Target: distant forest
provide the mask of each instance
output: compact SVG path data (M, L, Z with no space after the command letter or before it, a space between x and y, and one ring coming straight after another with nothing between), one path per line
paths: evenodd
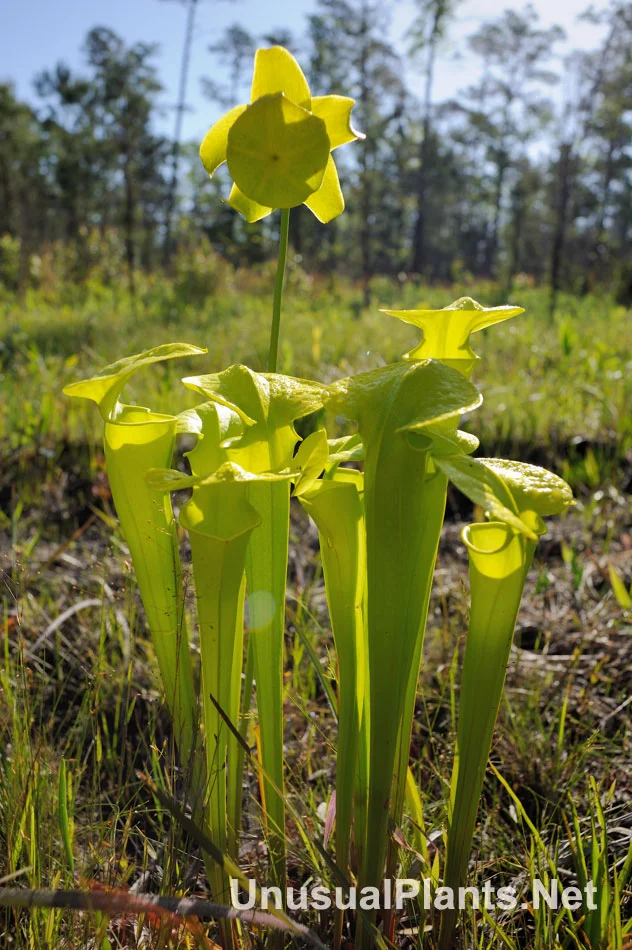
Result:
M355 123L367 140L341 152L338 164L348 211L325 228L303 209L291 216L291 243L296 260L312 271L326 273L332 268L366 282L374 275L418 275L428 282L488 278L510 285L517 277L581 293L606 285L623 304L632 301L632 3L615 3L583 15L597 27L595 49L558 57L561 27L543 28L533 7L507 11L479 26L456 56L450 38L459 0L416 0L417 15L404 40L403 53L388 43L388 9L383 0L319 0L300 37L279 29L274 35L253 35L236 23L209 48L223 83L211 76L202 79L208 98L226 108L246 100L255 47L280 43L297 55L316 95L335 92L356 97ZM277 215L251 227L220 200L229 191L221 172L210 182L198 159L198 144L155 134L162 89L154 44L128 44L108 28L95 27L84 40L84 67L75 73L60 62L34 77L38 105L18 101L11 83L0 85L0 281L18 287L36 278L37 258L56 248L69 280L82 281L105 247L130 274L167 267L175 253L203 247L237 265L267 259L276 236ZM459 95L443 101L437 96L435 73L440 58L447 57L463 81ZM424 79L415 91L404 84L402 54ZM197 0L188 0L183 10L191 28ZM181 99L177 113L181 120L187 102Z

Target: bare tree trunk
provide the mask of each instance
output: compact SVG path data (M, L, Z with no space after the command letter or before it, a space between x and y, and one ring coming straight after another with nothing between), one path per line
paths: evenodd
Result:
M551 283L550 304L550 316L555 315L557 297L560 287L565 242L567 211L570 194L570 172L572 147L570 143L561 143L560 148L557 179L557 194L556 221L552 248L550 278Z
M503 187L505 176L508 166L504 152L503 151L498 161L494 209L494 214L491 233L487 249L487 253L486 268L488 276L493 277L495 276L501 209Z
M13 233L13 194L11 186L11 177L9 173L8 166L4 156L0 155L0 234L6 232Z
M365 142L361 151L361 170L362 192L361 204L362 222L360 236L364 305L368 306L370 302L369 284L372 273L372 262L370 233L371 229L372 185L370 178L369 161L369 149ZM368 18L366 4L363 2L360 32L361 51L360 58L360 93L359 98L365 126L368 122L369 79L368 74L368 50L367 46Z
M606 152L599 213L595 229L594 241L588 255L586 276L583 286L583 292L587 293L592 291L598 278L599 262L602 252L602 240L604 236L604 229L611 182L612 182L614 165L613 161L615 145L614 141L610 140Z
M302 255L303 251L303 237L302 220L303 216L300 214L294 214L290 216L289 239L290 245L296 255Z
M630 248L630 226L632 223L632 182L628 176L624 183L624 192L621 199L616 231L620 254L626 256Z
M613 177L613 163L615 144L611 139L608 144L604 169L604 173L602 187L602 192L599 217L596 230L596 243L595 248L601 241L603 235L611 182Z
M30 262L31 212L28 188L25 184L19 191L19 206L18 211L19 225L17 231L20 243L19 247L18 280L17 290L21 299L24 295L29 284L30 270Z
M148 273L151 272L154 255L154 248L155 220L151 212L148 202L141 197L142 244L141 242L140 263L141 267Z
M522 177L516 182L512 196L512 210L511 241L506 280L506 287L507 295L511 292L513 277L520 269L520 249L525 208L525 190L524 181Z
M422 136L419 159L420 163L417 186L417 213L413 236L413 251L411 265L411 271L416 274L420 274L425 263L425 253L426 195L427 191L430 149L432 89L436 48L435 36L439 27L439 18L435 13L429 49L425 80L424 109Z
M178 180L178 171L182 133L183 116L186 109L186 93L187 87L196 8L198 0L188 0L189 4L179 83L179 88L171 163L171 178L168 190L165 219L165 230L163 250L163 263L167 265L172 252L172 237L173 219L176 203Z
M134 229L135 207L135 198L130 155L126 152L124 167L125 198L124 215L125 253L130 294L135 297L135 278L134 274L135 264Z

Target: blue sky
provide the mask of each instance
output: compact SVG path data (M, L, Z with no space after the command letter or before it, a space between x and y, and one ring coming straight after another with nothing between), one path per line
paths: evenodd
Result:
M175 103L180 59L185 27L185 7L177 0L16 0L0 0L0 81L13 80L21 97L36 101L31 82L36 72L61 60L78 69L82 66L80 47L87 30L96 25L105 25L115 30L130 42L140 41L155 42L160 46L157 64L166 90L163 99L166 112L159 125L164 132L171 132L174 114L168 109ZM186 138L199 138L218 115L218 108L203 97L199 80L204 75L222 79L222 70L207 49L231 23L238 21L255 34L283 26L300 35L307 14L316 8L315 0L199 0L188 99L192 108L185 118L184 132ZM490 0L464 0L459 8L449 44L437 69L436 98L448 97L477 76L458 53L466 37L486 18L498 16L507 6L520 10L524 4ZM569 36L565 49L594 46L600 35L594 28L576 22L578 14L588 5L588 0L534 0L544 26L556 21L565 28ZM401 37L414 16L415 0L390 0L392 40L403 49ZM421 85L411 69L408 78L413 88ZM594 7L603 8L607 0L597 0Z

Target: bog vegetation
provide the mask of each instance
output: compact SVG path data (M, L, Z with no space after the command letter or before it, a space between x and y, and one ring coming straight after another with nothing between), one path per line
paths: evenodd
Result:
M249 102L232 108L212 126L199 149L203 167L247 225L245 250L264 220L279 223L276 266L220 253L207 239L174 252L172 228L183 229L172 200L163 237L169 268L162 276L136 266L138 168L124 148L123 233L89 230L33 250L23 235L6 235L3 262L15 278L5 282L3 349L5 583L0 820L4 935L18 946L282 946L291 942L337 947L623 947L631 932L629 889L632 867L627 778L629 637L630 354L620 285L578 297L562 290L553 263L551 287L541 288L504 255L506 282L493 280L501 257L500 210L509 164L498 172L494 227L465 289L486 301L418 284L385 258L380 278L372 265L372 193L365 149L356 169L359 204L357 276L318 276L301 267L303 204L328 229L344 218L344 146L365 138L350 121L354 100L326 89L321 72L310 85L288 49L276 44L256 51ZM94 31L89 47L107 94L93 115L132 105L123 84L151 93L152 76L141 48L125 52L113 36ZM394 878L423 880L431 897L490 879L522 896L516 908L411 901L394 911L385 897ZM282 902L287 889L319 884L349 896L356 884L365 899L322 913ZM430 152L422 153L411 270L432 274L425 221ZM420 21L428 59L423 148L432 142L431 64L450 9L440 6ZM515 28L536 45L525 57L522 94L556 32L536 30L528 11ZM281 902L265 913L226 907L252 881L275 888ZM580 901L552 908L530 899L531 881L580 886ZM60 254L82 268L73 284L54 264ZM613 8L610 41L615 50L626 11ZM72 107L89 101L89 86L73 85ZM614 284L615 253L598 275ZM529 309L504 302L508 284ZM566 244L552 241L559 268ZM147 226L148 266L156 237ZM515 628L526 585L525 620Z

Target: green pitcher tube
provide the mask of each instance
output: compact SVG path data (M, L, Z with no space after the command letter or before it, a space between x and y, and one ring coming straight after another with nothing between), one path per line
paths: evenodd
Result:
M215 702L237 730L239 719L240 681L243 658L243 624L238 612L243 605L241 592L247 546L252 530L260 523L260 517L246 500L246 485L227 483L195 489L192 499L181 511L180 521L190 538L200 636L202 711L205 738L208 793L207 804L207 819L212 840L224 853L229 843L227 828L227 770L234 769L237 761L237 742L217 707ZM215 900L229 904L229 880L217 864L209 859L206 865ZM233 859L236 837L233 833L230 851Z
M289 536L290 483L249 485L248 499L261 516L261 523L253 532L245 563L247 591L249 647L253 652L263 769L261 785L274 883L283 889L285 880L285 824L283 731L284 727L283 704L283 667L285 606Z
M400 363L339 381L330 387L327 409L357 419L365 454L365 487L364 496L367 554L367 584L366 613L369 675L368 704L369 732L368 805L363 859L359 884L380 888L384 877L394 771L398 761L399 741L413 665L419 656L419 639L435 555L434 544L430 552L424 542L426 514L420 500L436 473L430 457L435 441L423 431L451 418L456 420L466 408L473 409L481 402L477 390L459 374L437 362L427 361L413 364ZM364 947L372 944L372 937L360 917L358 943Z
M189 765L195 742L196 702L186 628L176 527L169 495L149 489L145 480L146 472L152 468L168 466L171 462L176 434L176 419L131 407L123 407L115 422L106 422L104 436L105 459L112 496L130 554L149 627L168 705L172 716L175 736L185 764Z
M437 472L427 478L418 501L424 526L421 542L422 552L420 558L426 569L423 579L423 597L418 638L415 644L415 651L411 666L398 745L398 757L394 779L392 813L392 818L396 825L400 823L404 804L411 736L424 639L439 542L444 519L447 493L447 479L441 472Z
M485 771L500 703L515 626L525 582L537 542L532 541L502 522L469 524L461 533L468 550L470 581L470 617L462 670L457 741L451 784L444 885L455 889L466 883L468 861ZM452 946L457 911L445 911L442 917L440 947L445 950ZM542 523L531 511L520 515L535 532Z
M366 558L363 507L360 493L363 479L360 472L349 469L338 469L331 479L319 480L301 499L306 511L314 520L319 532L321 556L328 604L339 669L338 695L339 711L336 783L336 862L341 871L347 876L349 862L356 769L365 696L367 684L365 629L363 619L363 606Z
M424 449L413 451L404 436L396 434L381 443L379 452L374 456L370 445L366 446L365 480L366 493L368 658L371 672L369 686L371 729L369 748L370 760L367 834L363 880L363 885L379 887L384 873L393 777L397 759L397 748L411 666L417 653L416 643L432 565L426 563L420 542L424 532L421 507L409 501L419 497L424 490L429 439ZM399 708L399 716L384 715L385 710L395 711L394 702Z
M247 499L261 517L261 523L253 530L246 556L246 571L249 630L249 648L253 655L261 744L262 776L261 785L274 883L285 890L285 816L283 758L283 663L285 602L289 537L290 481L251 481L247 488ZM221 373L184 379L184 384L237 413L245 428L241 437L231 438L224 443L230 460L252 473L289 470L298 436L293 427L293 420L322 407L322 385L277 374L259 374L242 365L234 365Z
M145 479L149 469L171 465L176 434L182 422L177 416L154 413L142 407L124 405L119 400L121 392L138 370L166 360L203 354L207 351L191 345L175 343L156 347L108 365L93 377L71 383L64 388L64 394L96 402L104 422L104 445L107 473L122 532L129 549L148 623L182 761L192 780L195 807L199 807L205 781L201 756L195 754L197 726L197 710L186 627L177 536L170 499L160 491L150 488Z

